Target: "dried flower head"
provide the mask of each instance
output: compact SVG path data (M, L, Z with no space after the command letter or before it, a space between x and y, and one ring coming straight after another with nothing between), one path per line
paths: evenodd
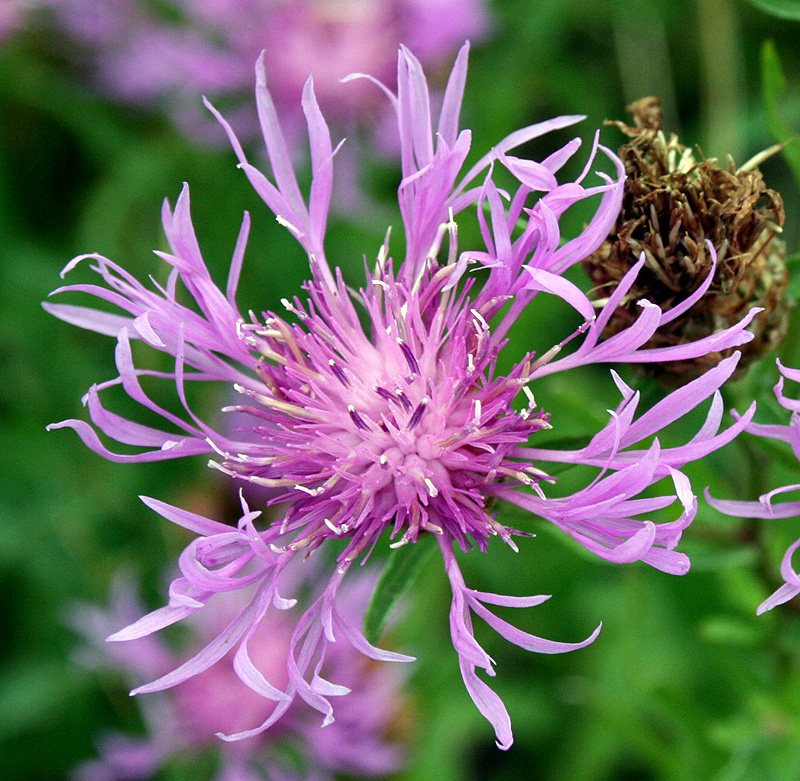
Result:
M728 328L753 306L764 308L753 324L754 340L742 349L739 374L756 358L773 350L783 339L788 323L786 245L777 238L784 220L783 203L777 192L767 188L757 165L776 149L769 150L738 168L729 156L726 169L715 159L706 159L680 143L676 135L664 136L660 100L649 96L630 105L635 127L611 121L632 140L619 149L627 177L622 209L608 240L584 262L601 304L610 296L643 252L646 265L609 323L607 333L612 334L628 326L637 317L637 301L644 297L667 311L688 294L700 288L712 271L715 262L707 242L717 249L716 265L710 287L700 303L656 333L648 346L679 345ZM728 349L686 361L648 365L647 370L668 385L683 384L731 353Z
M195 657L137 692L164 690L209 668L234 647L236 673L250 688L278 704L263 723L226 739L246 738L272 726L297 695L323 714L325 725L335 719L332 700L348 691L324 677L327 656L334 643L349 643L377 661L412 661L411 657L377 648L338 610L336 594L350 567L378 546L399 548L402 556L423 537L437 540L452 590L451 633L465 685L478 708L492 724L501 748L512 745L510 718L501 700L477 674L477 667L494 676L494 663L473 635L473 613L524 650L555 654L584 647L598 632L577 643L553 642L522 631L492 613L490 606L531 607L548 597L500 596L466 586L455 551L486 550L494 537L516 549L515 531L497 517L498 498L551 523L609 562L643 561L670 574L686 573L689 559L674 548L696 512L696 499L681 467L730 441L749 422L753 409L723 432L720 388L736 367L738 353L637 417L640 395L612 373L622 401L585 447L575 450L548 448L539 433L551 426L546 408L535 401L531 387L545 375L595 363L684 360L749 342L753 310L731 328L681 346L641 350L659 328L698 303L702 287L667 312L644 299L632 325L601 342L602 332L643 266L642 260L627 273L601 312L563 273L598 248L613 225L621 203L624 177L620 160L596 141L577 181L560 182L556 176L582 143L576 138L540 162L513 157L509 150L553 130L570 126L581 117L560 117L512 132L462 176L472 137L458 126L467 65L466 45L456 60L436 122L421 64L403 47L398 58L397 95L384 87L398 121L402 178L397 197L405 235L403 261L394 262L388 235L360 291L346 286L339 271L327 264L324 243L336 152L309 79L302 97L311 150L312 180L308 197L302 193L260 62L256 96L273 178L249 163L235 135L219 114L243 169L260 196L307 253L311 275L303 296L284 301L285 312L240 313L235 298L250 219L245 218L224 293L212 280L193 231L187 188L162 217L171 251L158 253L172 268L167 284L150 289L117 264L97 254L75 258L63 273L90 257L104 285L73 284L55 292L89 293L120 308L122 315L74 305L47 304L49 311L70 323L116 337L118 378L91 388L86 399L94 426L113 440L142 448L135 455L111 452L88 422L70 419L50 428L71 427L96 452L114 461L137 462L210 454L210 465L238 480L275 489L286 513L262 529L255 524L261 513L246 506L235 528L150 498L144 501L157 513L197 534L182 555L168 604L111 637L116 641L139 638L201 610L213 596L256 585L255 595L229 627ZM295 602L279 596L288 564L333 541L340 552L325 592L296 621L287 657L288 683L283 689L268 682L248 654L248 643L269 610L290 610ZM573 307L581 324L559 344L527 355L503 377L495 370L510 327L529 304L554 295ZM250 417L250 430L241 436L211 427L191 410L183 387L215 380L236 388L242 400L231 411ZM100 401L103 388L117 384L142 405L169 421L165 430L139 424L107 410ZM655 433L711 397L707 421L687 445L662 449ZM552 495L547 463L579 464L594 468L584 487L567 496ZM572 204L599 195L597 210L582 234L563 242L558 219ZM146 373L172 380L186 415L177 415L155 404L138 381ZM133 338L175 358L175 372L155 373L135 367L131 350ZM480 244L465 251L458 247L457 222L471 215L480 230ZM584 185L598 150L609 158L617 176L599 173L600 184ZM511 193L501 192L491 177L500 165L516 180ZM657 523L647 516L677 504L675 520ZM197 304L184 306L179 281Z

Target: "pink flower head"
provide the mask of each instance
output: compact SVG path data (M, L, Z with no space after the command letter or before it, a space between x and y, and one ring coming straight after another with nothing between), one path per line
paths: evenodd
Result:
M588 364L682 359L744 343L753 336L745 329L756 310L735 327L688 345L643 350L654 330L698 301L703 287L667 313L645 300L635 324L602 342L599 336L644 262L637 263L600 312L563 273L602 243L620 208L624 175L619 159L596 141L578 181L560 183L556 175L581 144L577 138L540 162L510 156L512 148L581 119L570 115L516 130L462 175L472 136L458 124L468 58L464 45L452 71L438 119L433 116L420 63L403 47L399 55L397 95L386 90L398 120L403 178L397 195L405 234L405 257L395 263L388 235L362 288L353 292L326 260L324 242L336 153L309 79L303 94L313 174L308 197L301 193L260 62L255 93L273 178L251 165L225 120L219 117L254 188L308 255L311 276L303 295L283 302L287 313L240 314L234 298L250 219L245 217L224 292L211 280L191 226L188 189L162 214L171 251L158 254L173 267L166 285L149 289L115 263L99 255L80 256L64 272L90 257L105 285L70 285L57 290L89 293L121 308L123 315L63 303L46 305L59 318L117 338L118 379L91 388L86 399L92 421L67 420L50 428L73 427L91 449L112 460L137 463L207 453L211 466L238 480L278 490L273 503L286 503L286 514L262 530L256 526L258 511L246 511L236 529L148 498L144 501L158 513L198 534L179 559L182 575L171 586L169 604L113 636L116 641L143 636L201 610L213 595L255 585L255 595L237 619L194 659L139 691L162 690L207 669L238 644L234 665L243 682L278 705L269 719L228 739L250 736L268 728L298 695L332 722L342 687L321 676L325 658L333 644L347 642L375 660L411 661L411 657L375 648L337 607L336 592L352 564L376 547L414 545L423 534L436 536L452 588L451 633L468 691L506 749L512 741L509 717L500 699L475 672L477 667L494 676L493 662L472 635L473 612L518 646L545 654L569 651L590 644L598 632L578 643L553 642L522 632L494 615L489 606L530 607L548 598L504 596L472 590L463 581L453 549L485 551L494 536L516 549L513 530L498 520L492 507L498 497L551 522L598 555L615 563L642 560L669 573L686 573L689 560L674 548L696 512L696 499L681 467L730 441L749 422L754 410L720 433L723 408L718 389L733 372L739 353L642 413L639 394L612 373L622 398L606 425L581 450L531 448L551 423L529 389L544 375ZM328 587L296 623L287 662L289 684L281 691L266 680L248 654L249 642L268 610L290 606L279 594L283 570L295 557L308 555L329 540L345 541ZM532 352L503 376L494 370L511 324L528 305L549 295L565 300L585 321L577 331L538 357ZM241 438L215 430L191 411L184 392L186 381L232 383L242 402L228 409L251 416L251 431ZM144 392L130 352L133 338L175 357L174 381L186 418L158 407ZM143 426L107 410L101 402L102 389L118 383L140 404L168 419L172 431ZM711 397L707 421L686 445L664 449L652 435ZM596 466L597 477L572 496L551 496L547 462ZM558 219L569 206L598 195L597 210L580 236L562 241ZM479 224L482 246L461 251L457 242L457 222L471 217ZM598 186L584 184L598 150L613 163L616 179L601 173ZM96 432L142 449L137 455L117 454L105 446ZM517 181L511 193L500 192L491 177L500 165ZM646 516L677 502L676 520L657 524ZM195 300L197 311L178 303L179 280ZM658 495L639 495L657 483L668 486Z
M400 680L390 667L372 665L349 646L338 644L327 661L333 672L353 689L344 709L330 729L321 731L307 706L297 702L279 719L273 730L237 744L221 743L214 739L215 732L266 718L276 706L274 701L261 696L243 683L229 659L159 695L141 700L146 736L135 737L117 733L106 735L99 742L100 758L82 763L73 774L80 781L131 781L150 778L176 754L220 747L220 765L215 777L220 781L248 781L262 777L300 780L285 764L282 747L290 742L303 758L304 778L324 781L341 772L361 777L381 776L398 770L402 764L402 748L385 737L403 704L399 691ZM130 578L117 577L108 611L82 605L72 616L72 625L88 640L80 655L92 666L123 674L128 683L137 685L150 678L165 674L178 663L175 652L151 635L126 644L105 644L104 638L112 628L135 619L142 609ZM285 658L293 630L287 614L277 611L261 623L250 642L251 659L275 682L287 684ZM245 594L239 592L226 602L216 601L189 619L192 645L197 649L214 639L246 604ZM355 615L364 610L365 596L375 585L374 573L364 572L353 578L341 592L342 611ZM308 574L296 562L286 574L299 588Z
M800 383L800 370L783 366L778 359L777 363L781 376L773 389L779 404L791 413L788 425L748 423L745 430L753 435L785 442L789 444L795 457L800 459L800 401L784 396L785 379ZM800 484L790 484L772 490L764 494L756 501L721 500L712 498L706 488L706 498L711 505L722 512L735 517L748 518L788 518L800 515L800 501L772 503L776 496L800 490ZM800 593L800 576L792 565L793 554L800 546L800 538L787 549L782 561L780 571L784 583L768 598L757 607L758 616L786 602Z

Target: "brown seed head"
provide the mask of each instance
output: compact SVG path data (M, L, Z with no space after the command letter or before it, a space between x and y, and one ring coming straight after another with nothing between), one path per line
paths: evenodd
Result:
M756 358L773 350L784 338L788 322L786 250L784 243L777 238L784 220L783 202L777 192L767 188L756 165L770 155L764 152L738 169L729 155L726 168L681 144L674 133L667 138L661 128L661 108L659 99L648 96L630 105L635 127L610 121L632 139L618 150L627 174L623 205L615 227L604 244L584 262L600 306L644 251L646 260L636 282L609 323L607 336L629 326L640 312L636 302L645 297L666 311L681 302L704 282L713 267L707 239L717 250L717 267L709 291L689 312L661 328L646 346L655 347L683 344L735 325L753 306L764 307L750 327L756 337L743 348L738 374ZM644 365L643 370L670 386L682 385L718 363L730 350L690 361Z

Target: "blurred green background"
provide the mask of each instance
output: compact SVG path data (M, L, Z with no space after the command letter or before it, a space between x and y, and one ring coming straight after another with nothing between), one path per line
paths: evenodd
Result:
M0 45L0 423L5 465L0 472L0 779L64 779L77 763L94 755L92 739L106 729L137 730L137 709L120 681L84 670L71 658L78 641L65 619L75 601L104 603L112 574L124 563L140 574L152 606L160 604L162 575L187 538L138 502L139 493L191 508L219 506L224 485L203 461L138 465L110 464L87 450L71 431L45 432L46 423L86 415L79 400L91 383L114 377L113 341L51 319L40 307L68 259L81 252L102 252L142 278L163 273L151 250L164 247L158 213L164 196L174 202L184 181L191 184L194 220L206 258L222 283L244 208L251 210L254 225L241 285L243 307L271 308L296 291L306 272L303 257L251 189L230 151L191 144L162 115L118 106L94 92L53 31L33 20ZM597 561L534 521L521 521L538 533L517 556L499 544L486 555L461 556L470 586L513 594L553 593L550 603L513 616L521 627L548 638L582 639L602 620L605 627L593 647L561 657L526 654L479 626L478 637L498 663L496 687L511 713L517 743L503 754L463 688L448 631L449 588L439 562L432 559L421 573L392 642L419 657L410 685L411 758L400 779L595 781L800 779L800 617L796 602L756 619L755 607L776 586L781 553L800 531L796 520L756 525L723 517L704 505L683 540L694 566L684 578L671 577L640 564L616 566ZM588 143L604 119L626 119L625 105L651 93L665 100L665 127L710 156L732 155L740 163L772 143L761 94L760 54L764 41L773 40L788 80L779 108L788 125L800 129L800 22L776 18L740 0L499 0L492 5L493 33L472 51L463 124L473 129L476 155L519 126L560 114L587 114L578 131ZM797 461L779 459L752 440L741 440L692 471L696 491L709 484L717 497L752 498L771 487L796 480ZM354 221L337 215L330 231L330 256L356 284L362 254L375 255L389 221L400 225L391 193L398 175L385 161L364 176L378 205ZM547 380L535 393L563 434L590 436L617 401L607 370ZM540 306L515 330L520 350L545 349L568 333L558 313ZM798 252L798 190L783 156L762 165L767 184L785 197L790 254ZM767 393L776 376L771 357L729 392L729 403L743 410L750 395ZM161 772L164 779L200 779L209 771L189 758ZM786 422L765 396L759 420ZM545 154L571 137L556 135L528 152ZM797 335L782 351L787 364L800 363ZM616 128L604 128L602 140L614 149L624 140ZM681 443L697 428L699 417L673 436ZM576 232L586 215L575 214L564 233ZM132 409L119 395L115 409ZM209 417L216 400L204 399Z

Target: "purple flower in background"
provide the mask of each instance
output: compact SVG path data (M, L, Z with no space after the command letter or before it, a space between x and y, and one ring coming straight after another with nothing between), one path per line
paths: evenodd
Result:
M781 375L773 390L780 405L791 413L788 425L748 423L745 430L753 435L789 443L796 458L800 459L800 401L784 396L785 379L800 383L800 370L784 367L779 360L777 364ZM706 498L713 507L729 515L742 518L788 518L800 515L800 501L780 502L774 505L773 500L776 496L800 490L800 484L790 484L765 493L756 501L721 500L712 497L706 489ZM800 577L791 564L793 555L800 546L800 538L787 549L780 567L784 583L756 609L758 615L786 602L800 593Z
M337 772L363 777L379 777L398 770L403 762L401 746L386 737L404 705L396 668L374 665L349 647L339 643L331 649L328 664L335 675L353 690L329 730L320 730L313 711L297 702L283 714L271 731L235 744L221 743L213 737L216 731L265 719L276 705L242 683L230 658L165 693L139 700L146 733L145 737L108 733L99 742L99 758L82 763L73 774L78 781L125 781L150 778L175 755L218 748L221 762L214 777L220 781L250 781L258 778L332 780ZM105 644L105 638L115 627L133 620L143 612L132 582L119 576L114 587L108 612L84 605L73 614L72 624L89 642L79 653L86 664L121 674L133 686L169 672L178 662L175 652L152 636L124 644ZM285 659L293 629L286 613L275 612L260 625L250 641L251 658L270 679L284 686L288 680ZM192 645L199 648L211 641L247 604L240 592L227 602L215 602L188 620ZM358 615L375 583L374 574L364 572L356 576L342 590L340 601L344 615ZM285 573L299 587L306 586L304 568L294 563ZM288 746L302 761L303 770L292 768L285 750Z
M131 0L43 0L55 11L61 27L81 43L92 61L99 86L108 94L134 103L159 105L172 113L177 123L194 137L219 139L219 129L200 108L200 95L226 101L228 118L239 133L256 137L258 126L249 97L252 81L252 66L262 50L272 97L279 106L284 123L290 122L293 136L300 132L304 119L297 109L308 74L314 75L316 97L325 112L341 126L348 126L380 105L375 90L365 83L347 90L339 80L357 70L365 70L394 88L395 54L400 43L408 45L426 66L441 65L452 57L465 38L481 39L489 27L484 0L169 0L161 5L173 12L171 20Z
M36 0L4 0L0 5L0 44L22 26L24 16L32 6Z
M46 304L54 316L117 339L118 378L91 388L86 398L92 422L66 420L50 428L73 427L91 449L111 460L137 463L207 453L211 466L236 479L277 491L272 504L286 503L284 515L263 529L256 526L257 512L245 512L237 529L149 498L144 501L159 514L197 534L180 557L181 576L170 587L170 603L112 636L115 641L142 637L201 610L212 596L253 586L256 593L240 614L212 643L181 667L136 691L160 691L205 671L235 646L236 673L254 691L278 703L267 719L226 739L249 737L273 725L297 695L333 722L333 700L347 689L322 676L326 658L336 643L348 643L376 660L409 661L413 658L374 647L339 609L336 594L351 565L369 556L375 545L399 548L432 534L438 542L452 589L451 634L467 690L494 728L502 749L512 744L510 720L501 700L476 673L477 667L494 676L493 662L473 636L473 612L522 649L554 654L584 647L598 634L576 643L552 642L521 631L494 615L489 606L532 607L548 597L503 596L476 591L464 584L454 550L485 549L494 536L516 549L513 530L496 518L495 499L502 499L551 522L602 558L615 562L644 561L668 573L684 574L690 563L675 547L696 512L696 500L682 467L727 443L748 424L754 410L720 433L723 406L718 390L735 368L739 353L639 414L639 394L611 373L622 398L606 425L578 451L531 447L551 424L529 388L545 375L593 363L677 360L745 343L753 336L744 329L757 310L731 329L682 346L641 350L658 327L684 312L704 294L708 282L668 313L645 300L633 325L602 342L599 336L645 261L636 264L597 314L586 295L562 275L603 242L620 206L624 176L619 159L596 141L578 181L559 183L556 174L581 146L578 138L539 162L509 155L514 147L582 119L574 116L556 118L514 132L462 175L472 136L457 126L468 61L466 45L457 57L436 122L420 64L405 47L399 53L397 95L387 92L398 118L403 178L397 195L405 234L405 258L393 261L388 234L362 289L354 292L328 264L323 247L336 153L309 79L304 92L313 175L308 198L301 193L260 62L256 96L273 179L251 165L225 120L219 117L253 186L309 256L311 276L303 296L283 301L287 313L240 314L234 299L250 221L246 215L223 293L211 279L193 232L187 189L162 216L171 251L157 253L173 267L166 284L148 289L114 262L96 254L74 258L64 274L89 257L105 285L73 284L54 292L85 292L121 308L123 315L67 304ZM294 625L287 661L288 684L268 681L247 649L269 609L286 610L290 603L280 595L286 566L331 540L345 543L325 591ZM577 311L584 324L539 356L530 353L505 376L494 371L511 324L541 294L562 299ZM251 417L250 431L240 437L213 429L190 409L184 385L212 380L235 386L242 401L225 409ZM100 399L104 388L121 384L130 397L169 421L171 432L139 424L105 409ZM711 397L706 423L686 445L664 449L652 435ZM546 463L582 464L597 468L593 480L572 495L556 496ZM174 380L185 417L161 408L146 394L138 379L145 374ZM579 237L562 241L558 219L568 207L596 195L598 208ZM176 358L173 373L136 369L130 349L134 338ZM471 213L480 227L481 247L459 250L456 222ZM599 150L617 170L594 187L583 184ZM114 440L143 449L137 454L117 454L103 445L96 428ZM491 177L500 166L517 182L509 195L498 189ZM647 517L677 502L677 518L657 524ZM179 281L194 299L197 309L180 304Z

